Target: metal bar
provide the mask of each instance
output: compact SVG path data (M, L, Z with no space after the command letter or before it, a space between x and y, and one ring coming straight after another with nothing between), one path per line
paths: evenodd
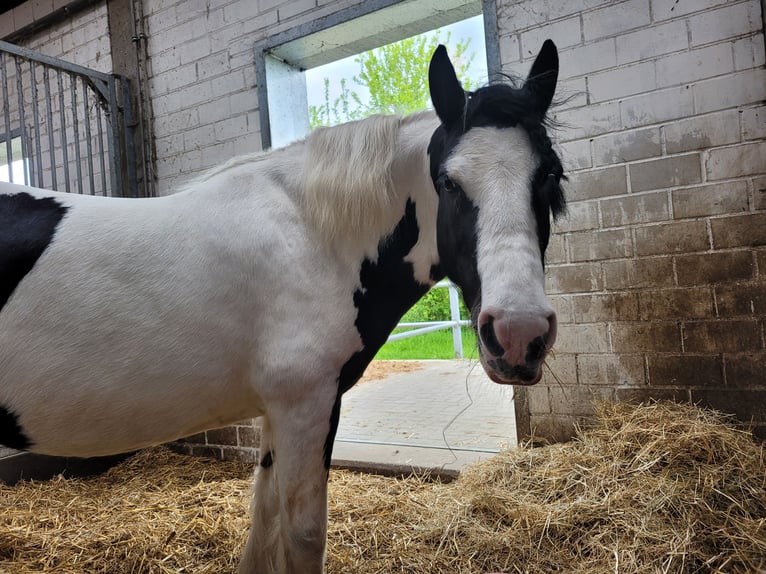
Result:
M93 158L92 141L90 117L88 106L88 92L87 85L84 78L80 77L83 93L83 106L85 117L86 146L88 167L88 171L90 186L90 195L95 195L95 176L93 170Z
M35 71L36 67L35 62L29 61L30 72L30 76L32 84L32 92L33 104L32 109L35 134L33 138L35 147L34 159L37 166L37 180L31 185L36 185L43 188L44 184L42 162L42 156L40 138L39 105L39 93ZM30 169L31 173L36 170Z
M75 154L76 170L77 183L80 195L83 193L83 189L82 172L80 147L79 126L77 108L77 92L75 76L71 75L69 77L70 82L71 108L73 119L74 145Z
M13 184L12 161L12 147L11 143L12 137L11 133L10 114L8 96L8 82L5 53L0 52L0 78L2 81L3 105L3 111L5 131L6 157L8 166L9 180Z
M462 326L470 326L472 321L466 320L453 321L449 321L434 321L412 322L401 322L397 324L396 328L410 328L419 327L434 326L439 325L445 327L453 327L457 325Z
M100 72L55 58L0 40L0 52L4 52L56 68L57 69L88 77L94 79L98 79L105 82L109 82L111 75Z
M27 180L24 158L25 142L25 119L23 86L21 64L21 60L16 57L15 63L17 78L17 97L19 109L19 120L21 144L21 155L23 182L25 185L29 183ZM9 161L9 168L12 169Z
M450 315L453 322L456 322L452 328L453 344L455 358L463 358L462 331L459 325L460 319L459 296L457 289L452 283L448 288L450 308Z
M57 168L55 154L55 146L52 108L51 105L52 96L50 88L49 68L47 66L43 68L43 72L45 88L45 94L47 118L50 164L52 182L51 186L53 190L57 190Z
M122 102L124 129L125 151L128 186L128 194L132 197L138 197L138 186L136 168L135 127L132 112L130 84L128 78L120 78L120 83L122 90Z
M63 74L62 70L58 70L57 83L59 94L59 109L61 121L61 137L63 157L63 163L65 182L65 189L67 193L71 192L68 156L68 145L66 133L66 120L63 84Z
M117 197L123 197L122 182L120 164L118 153L120 148L119 127L119 115L115 82L114 77L109 77L109 115L107 123L108 146L109 152L111 184L111 195Z
M388 337L387 342L391 342L437 331L451 327L451 323L445 323L447 324L420 328L409 331L398 333L393 334Z
M103 127L104 120L101 105L97 102L96 106L97 112L98 141L99 145L99 155L101 171L101 179L102 187L101 189L102 195L107 195L106 165L105 160L104 138Z

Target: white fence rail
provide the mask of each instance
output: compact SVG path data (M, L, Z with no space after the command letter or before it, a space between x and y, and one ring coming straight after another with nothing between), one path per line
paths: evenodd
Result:
M453 345L455 358L463 358L463 347L462 342L461 327L466 326L470 326L471 322L460 318L459 295L457 288L454 284L448 281L441 281L432 288L445 288L449 289L450 321L414 322L402 322L397 325L397 328L407 328L407 331L390 335L387 341L390 342L409 338L444 329L451 328L453 337Z

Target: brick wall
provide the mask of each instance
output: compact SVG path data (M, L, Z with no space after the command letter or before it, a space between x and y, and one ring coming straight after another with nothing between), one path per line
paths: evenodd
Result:
M160 194L172 193L178 186L203 170L219 164L233 156L261 149L261 141L254 60L254 43L261 39L357 3L346 0L263 0L256 2L249 0L145 0L144 7L150 58L150 91L156 119L154 123L157 157L157 173Z
M554 119L562 124L556 136L569 177L569 215L557 227L548 258L547 286L560 316L559 338L549 372L539 386L520 391L518 408L522 433L562 439L572 435L573 423L592 414L592 398L645 400L651 397L689 400L719 408L760 425L759 434L766 433L766 352L763 340L766 310L766 78L760 1L707 1L646 0L547 3L531 0L505 3L500 9L502 61L508 71L524 71L543 38L553 37L561 49L562 89L571 98L558 107Z
M562 101L556 109L557 141L570 177L568 217L560 222L548 252L548 288L559 313L560 335L550 372L538 387L516 390L520 432L566 439L574 423L592 412L592 398L644 399L651 396L704 402L766 425L764 318L766 314L766 147L764 41L759 0L571 0L564 2L533 0L497 0L501 60L506 71L524 75L544 38L553 37L561 51ZM145 48L149 61L149 96L153 108L159 193L169 193L198 173L235 155L261 148L253 48L256 41L355 4L360 0L143 0ZM50 30L31 47L109 72L107 24L85 29L86 14L103 15L103 2L62 26L64 31ZM236 449L255 447L258 432L249 424L194 436L179 448L231 457ZM0 15L0 37L8 22ZM20 8L46 4L31 0Z

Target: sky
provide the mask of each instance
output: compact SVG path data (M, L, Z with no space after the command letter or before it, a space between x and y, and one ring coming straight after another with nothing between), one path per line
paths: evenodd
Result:
M364 97L364 88L353 83L352 78L360 72L360 66L354 61L355 55L326 65L305 71L308 97L308 104L318 106L324 104L324 78L330 78L330 101L338 97L340 90L340 78L346 78L348 88ZM475 56L469 69L468 75L475 83L484 84L487 80L486 51L484 37L483 16L479 15L441 28L441 38L446 38L447 32L451 32L451 40L447 47L463 39L471 38L469 52L474 52Z

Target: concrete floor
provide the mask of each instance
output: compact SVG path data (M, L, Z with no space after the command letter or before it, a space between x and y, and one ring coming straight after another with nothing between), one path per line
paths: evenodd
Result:
M499 450L516 446L516 432L513 402L513 387L498 385L490 381L477 361L459 360L414 361L418 368L409 372L394 372L381 379L360 382L343 397L340 423L334 450L333 463L338 466L394 473L409 472L414 468L453 477L464 465L491 456Z

